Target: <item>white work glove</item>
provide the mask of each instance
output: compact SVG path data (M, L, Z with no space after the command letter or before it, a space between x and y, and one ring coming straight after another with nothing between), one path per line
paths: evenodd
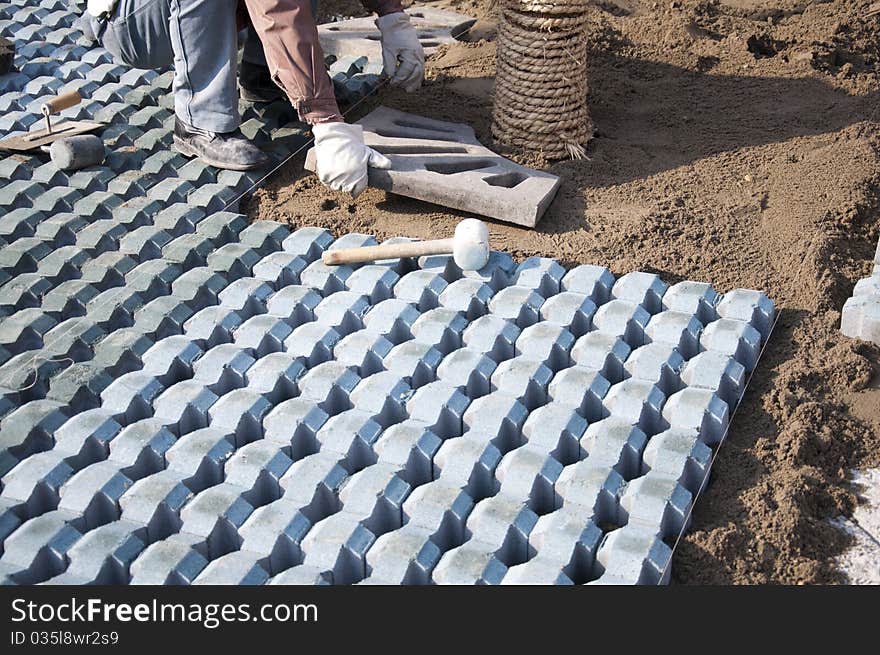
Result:
M327 122L313 125L312 130L315 141L316 171L320 181L334 190L350 193L355 198L363 192L368 182L368 166L383 169L391 168L391 160L364 144L363 126L338 122Z
M87 5L87 11L92 17L99 18L110 16L119 0L88 0Z
M377 18L375 23L379 29L385 75L389 77L392 86L401 86L406 92L413 92L420 87L424 76L425 58L423 49L416 30L410 22L410 17L403 12L395 12Z

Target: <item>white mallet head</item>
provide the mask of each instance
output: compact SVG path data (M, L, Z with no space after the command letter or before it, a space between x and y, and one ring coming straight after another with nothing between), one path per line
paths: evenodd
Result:
M479 270L487 264L490 252L489 243L489 233L487 225L478 219L469 218L461 221L456 227L453 238L453 257L456 264L463 270Z

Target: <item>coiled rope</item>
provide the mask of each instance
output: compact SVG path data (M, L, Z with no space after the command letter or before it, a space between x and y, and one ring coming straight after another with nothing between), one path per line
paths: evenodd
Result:
M501 0L501 15L497 40L497 65L492 130L494 137L501 143L539 152L549 159L582 159L585 155L584 146L591 136L593 130L587 107L587 79L585 27L589 0Z

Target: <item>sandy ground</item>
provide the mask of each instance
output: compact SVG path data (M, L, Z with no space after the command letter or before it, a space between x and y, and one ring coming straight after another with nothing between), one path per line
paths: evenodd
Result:
M590 263L605 265L618 275L635 270L655 271L671 284L682 279L709 280L721 293L737 286L763 289L778 303L781 318L714 468L714 480L696 508L691 531L675 553L674 581L684 583L821 583L847 580L837 561L856 537L831 522L838 517L853 518L859 493L846 472L880 465L880 348L839 335L840 309L857 279L867 275L880 230L880 15L868 16L868 0L662 0L596 0L589 32L590 113L598 131L588 147L589 161L552 163L532 154L498 150L519 161L551 170L564 180L558 196L535 232L496 223L491 228L493 243L520 258L533 255L556 257L567 265ZM400 234L422 238L450 232L462 214L371 189L355 202L324 189L303 170L298 156L248 206L250 216L387 237ZM480 1L434 3L457 6L481 16L469 42L451 46L430 61L426 86L414 95L386 89L347 115L353 121L380 103L435 118L469 123L488 146L494 67L494 14ZM360 14L356 0L332 0L323 16Z

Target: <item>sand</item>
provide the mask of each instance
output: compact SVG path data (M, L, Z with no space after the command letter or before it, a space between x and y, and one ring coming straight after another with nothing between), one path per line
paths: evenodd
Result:
M780 307L780 321L715 465L712 483L696 507L692 529L676 551L673 578L678 583L821 583L847 580L837 561L854 539L830 520L853 516L858 500L848 472L880 465L880 348L839 335L840 310L857 279L867 275L880 230L880 16L867 16L868 0L756 0L696 1L603 0L595 2L589 34L590 111L598 132L588 146L589 161L545 163L539 155L497 149L518 161L550 170L563 179L559 194L535 232L494 222L490 229L494 245L520 258L535 255L555 257L568 266L588 262L607 266L617 275L636 270L657 272L670 284L683 279L708 280L721 292L740 287L764 289ZM387 237L401 234L424 238L450 232L463 214L370 189L355 202L327 190L302 171L302 157L297 157L249 202L249 216ZM472 125L483 143L492 146L489 128L494 57L494 16L487 3L442 1L434 6L458 6L482 16L467 42L444 49L429 63L426 86L414 95L385 89L347 115L353 121L379 104ZM337 15L361 15L356 0L336 0L322 10Z

